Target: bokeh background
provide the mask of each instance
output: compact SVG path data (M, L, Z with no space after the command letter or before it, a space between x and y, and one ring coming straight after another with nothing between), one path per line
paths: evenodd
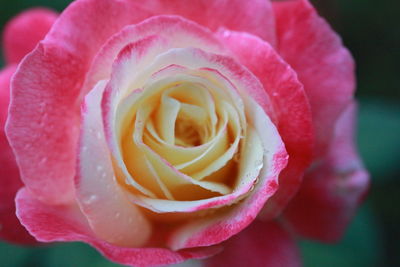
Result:
M367 200L359 210L342 241L337 244L329 245L306 241L300 243L306 267L394 267L400 266L400 136L400 26L399 18L400 12L400 1L386 0L377 1L363 0L312 0L320 12L342 37L345 44L351 51L357 62L358 89L357 96L360 106L358 128L358 141L359 149L372 178L372 186ZM81 243L71 243L31 248L12 245L0 242L0 267L28 266L43 267L79 267L84 266L103 267L120 266L103 259L93 248ZM45 6L61 11L72 1L64 0L0 0L0 31L11 17L23 10L35 6ZM4 62L0 57L0 67Z

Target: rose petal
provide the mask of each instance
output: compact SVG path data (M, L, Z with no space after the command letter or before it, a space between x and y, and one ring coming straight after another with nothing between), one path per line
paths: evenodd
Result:
M233 266L252 266L275 267L300 267L302 263L299 250L292 236L276 222L272 222L266 223L258 221L254 221L248 228L224 243L224 251L206 260L204 265L208 267Z
M214 31L221 27L239 31L245 31L259 36L274 45L276 39L275 32L275 22L270 1L258 0L245 1L239 0L191 0L189 5L186 1L178 0L172 0L168 1L160 0L151 0L149 1L141 1L139 5L145 9L154 11L158 14L174 14L179 15L194 21L209 28Z
M83 90L84 93L91 89L97 82L104 79L108 79L111 75L113 63L124 48L131 44L137 43L152 36L166 40L170 44L163 49L174 47L199 47L211 52L222 52L223 50L221 45L208 29L200 25L194 23L181 17L173 16L160 15L145 20L140 23L134 25L130 25L115 33L102 47L96 56L87 75Z
M284 214L292 228L298 233L305 237L328 242L336 241L341 238L356 209L364 197L369 185L368 173L364 168L356 150L354 142L355 115L356 107L354 103L347 107L340 117L336 125L334 138L326 155L322 158L307 172L302 186L299 192L288 207Z
M16 201L17 205L17 214L22 223L35 238L42 242L67 241L82 241L91 245L97 249L106 257L110 260L120 264L136 266L144 266L165 265L178 263L188 259L195 259L209 257L219 252L221 248L215 247L200 248L177 251L173 251L162 248L127 248L116 246L100 240L93 236L83 216L75 205L65 206L48 206L39 201L24 188L17 195Z
M110 155L104 135L101 113L101 101L106 82L101 82L85 97L84 108L82 115L82 122L81 131L78 176L76 183L77 188L77 199L81 208L96 236L111 243L123 246L137 247L143 245L149 238L151 231L151 227L148 221L141 213L138 208L131 204L126 198L115 178L114 170L112 164Z
M276 15L276 23L278 39L278 50L281 56L288 62L298 75L299 79L303 84L311 106L316 138L316 150L315 155L319 156L323 155L333 135L335 122L352 98L355 90L355 81L354 62L349 52L343 45L340 38L332 29L325 20L320 17L308 0L297 0L293 1L287 1L273 2L274 11Z
M48 45L39 44L36 49L23 60L16 72L12 84L12 93L9 114L6 129L10 144L14 151L20 170L22 180L40 199L48 203L64 203L74 200L73 178L75 174L76 148L79 120L79 106L75 99L77 88L75 82L80 73L80 65L71 54L60 51L59 47Z
M310 162L312 154L313 142L313 128L309 104L301 83L297 79L297 75L289 65L283 61L270 45L257 37L248 34L224 30L219 32L219 36L235 57L242 64L249 68L259 79L263 84L273 106L273 113L268 109L268 105L261 105L270 116L271 118L275 118L279 132L284 142L289 155L289 164L280 176L278 192L270 199L266 205L263 216L271 218L277 216L287 204L297 191L300 185L304 171ZM259 92L255 91L250 93L257 102L264 97L265 92Z
M28 234L24 227L22 227L15 215L15 196L18 190L23 186L13 152L9 146L4 130L4 124L6 119L8 107L10 84L10 80L16 68L16 65L11 65L0 72L0 167L0 238L12 242L23 244L29 244L35 242L34 238Z
M17 63L27 54L34 49L38 42L42 40L50 29L54 22L57 18L58 14L50 10L42 8L36 8L25 11L9 21L5 28L3 38L3 47L6 60L8 64Z

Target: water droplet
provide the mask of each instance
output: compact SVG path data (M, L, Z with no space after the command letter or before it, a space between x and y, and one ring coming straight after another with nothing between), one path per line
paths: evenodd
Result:
M98 139L101 139L102 137L102 133L101 132L97 132L96 135Z
M40 161L40 164L45 164L47 161L47 157L43 157Z
M115 218L119 218L121 215L118 211L115 215Z
M94 203L97 199L98 197L96 195L92 195L88 197L84 200L84 203L89 205L90 204Z
M104 168L103 167L102 165L97 165L96 167L97 171L101 172Z
M222 33L224 37L229 37L231 35L229 31L228 30L224 30Z

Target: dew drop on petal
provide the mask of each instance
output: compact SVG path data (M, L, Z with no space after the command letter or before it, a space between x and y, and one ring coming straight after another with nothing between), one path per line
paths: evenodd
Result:
M84 203L89 205L90 204L94 203L97 199L97 196L95 195L90 195L90 196L85 199L84 198Z
M47 157L43 157L40 161L39 163L41 164L45 164L47 161Z

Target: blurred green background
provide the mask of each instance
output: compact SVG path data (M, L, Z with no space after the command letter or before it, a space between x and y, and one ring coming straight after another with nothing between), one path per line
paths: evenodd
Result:
M342 37L346 46L352 51L357 63L358 88L357 95L360 105L358 129L358 139L359 149L372 178L372 186L367 201L360 209L342 241L334 245L328 245L307 241L300 243L306 267L382 267L394 267L400 266L400 189L400 89L399 81L400 43L400 2L391 0L372 1L360 0L313 0L319 11ZM31 248L0 243L0 267L19 266L56 267L72 266L76 267L87 266L103 267L118 266L105 260L93 249L83 243L71 243ZM67 0L0 0L0 28L14 15L27 8L35 6L45 6L61 11L71 2Z

